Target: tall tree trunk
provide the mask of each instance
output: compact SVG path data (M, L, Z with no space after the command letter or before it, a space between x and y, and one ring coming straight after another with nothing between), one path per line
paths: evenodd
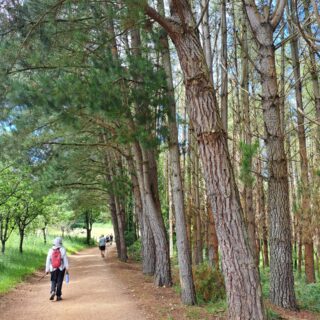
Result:
M1 253L4 254L5 253L5 249L6 241L2 240L1 241Z
M213 69L212 62L213 64L212 56L211 41L211 37L209 25L209 13L210 3L206 0L201 0L201 11L204 12L202 22L201 20L202 34L202 39L204 50L204 51L206 62L208 66L211 81L213 82Z
M142 197L141 190L137 176L135 175L134 164L132 158L128 162L131 173L131 179L133 187L133 190L135 201L136 212L138 213L138 217L141 234L142 252L142 270L145 275L153 276L155 271L155 245L152 233L146 212L145 213L146 208L145 201Z
M291 52L293 71L294 71L296 103L297 113L297 127L299 147L301 178L301 210L302 226L304 230L303 239L305 250L304 252L305 256L305 271L307 283L315 283L315 278L314 261L313 236L311 228L312 223L311 218L311 209L309 183L309 169L306 138L305 131L305 124L303 112L304 111L302 95L302 88L300 67L298 43L297 37L293 37L291 41ZM295 16L291 3L291 16L293 21L295 22ZM295 32L294 31L291 25L291 33Z
M45 244L47 244L47 237L46 226L42 228L43 237L44 243Z
M268 206L270 218L270 291L270 298L273 303L282 307L292 309L296 309L292 261L291 224L289 205L289 189L288 182L287 161L284 146L284 134L281 127L277 86L275 62L274 50L272 44L272 32L269 32L267 39L269 40L268 45L261 46L260 51L260 69L262 77L262 91L263 101L262 105L266 134L266 140L269 178L268 181Z
M289 193L287 160L284 147L284 133L281 126L280 105L276 72L275 57L275 50L273 44L273 32L282 17L285 3L284 0L279 0L276 10L273 15L267 13L272 9L265 5L263 16L259 13L253 0L244 0L246 11L258 46L259 54L259 61L258 70L261 76L263 117L265 129L265 139L268 161L268 204L270 227L269 226L270 238L270 298L273 303L284 308L293 309L297 309L296 304L294 288L294 282L292 262L291 223L289 205Z
M22 255L23 251L23 245L25 233L25 229L23 229L19 228L19 251Z
M108 198L110 212L111 214L111 219L113 227L114 237L116 245L118 259L120 259L121 255L120 238L119 233L119 229L117 219L116 204L115 200L115 196L111 193L109 193L109 200Z
M219 260L218 243L218 239L217 237L215 224L211 206L209 202L208 204L208 214L209 218L208 229L208 259L209 265L214 267L219 270Z
M175 223L176 232L179 267L179 275L181 290L181 299L184 304L191 305L196 304L196 295L193 281L192 266L189 244L187 234L186 218L185 214L184 199L180 161L177 123L176 120L176 107L174 94L174 90L169 45L167 34L161 39L162 47L162 60L167 79L168 93L170 98L169 107L169 161L171 170L170 171L170 180L176 225ZM164 13L163 1L158 1L161 3L160 12Z
M110 188L108 194L108 203L110 211L112 224L113 225L114 237L116 245L117 251L117 256L119 260L121 256L120 236L119 233L119 229L117 217L116 203L115 196L112 190L113 179L113 175L111 165L111 161L110 157L108 153L105 153L104 159L105 171L105 179ZM102 137L104 142L106 142L106 138L104 134Z
M153 235L156 251L156 260L154 278L155 285L160 286L164 285L169 286L172 284L171 275L168 242L166 236L163 219L161 213L159 206L158 201L153 193L152 186L150 163L148 154L146 150L143 151L138 142L134 142L132 147L133 151L139 184L141 188L140 192L145 200L146 208L146 212ZM156 168L153 168L153 174L156 174Z
M120 250L120 255L119 259L124 262L128 261L127 260L127 251L124 234L125 230L125 227L123 213L124 213L123 210L121 203L121 202L118 196L115 196L116 217L117 221L119 234Z
M247 28L247 24L245 20L242 26L242 35L241 58L241 66L242 70L241 75L241 101L243 112L244 123L243 134L244 142L248 147L252 145L252 138L251 125L250 112L249 89L249 54ZM256 241L256 229L255 212L253 204L253 182L251 178L251 172L248 172L243 180L244 185L245 205L245 214L247 222L248 229L249 243L254 257L256 261L257 266L259 266L259 257L257 252ZM245 159L245 161L248 161L248 169L252 171L252 158L250 154L249 159ZM243 151L245 157L246 157L244 149Z
M316 60L316 56L317 52L314 51L314 47L309 46L310 68L310 72L312 80L313 93L314 97L314 102L316 114L316 118L319 123L320 121L320 93L319 74L318 65ZM310 6L310 0L305 0L307 1L303 1L304 9L305 21L307 22L309 20L310 16L309 10ZM320 126L317 126L317 141L316 139L317 152L319 155L320 151ZM306 30L311 36L312 32L311 25L310 23L306 23ZM309 39L309 41L314 41L310 39ZM317 10L316 8L313 9Z
M202 230L201 219L200 196L200 191L199 178L200 174L199 163L198 149L194 135L192 133L191 138L191 154L192 176L192 205L193 211L192 209L193 216L192 214L193 220L193 257L195 265L201 264L203 260L202 253Z
M166 29L175 45L179 58L185 81L187 102L190 107L189 115L194 127L203 164L204 173L217 228L217 233L221 249L223 270L224 274L229 308L228 313L229 319L265 319L259 275L250 248L247 243L247 234L244 222L238 191L234 177L227 147L227 136L223 128L213 87L199 38L194 19L188 1L184 0L173 0L171 8L174 23L162 17L154 10L147 6L145 11Z
M92 220L91 213L88 211L86 211L85 214L86 233L86 243L89 244L90 244L91 238L92 225L91 218Z
M267 217L266 213L265 200L265 194L263 182L262 171L262 167L261 160L257 158L257 172L258 170L257 179L257 198L258 208L257 208L261 218L262 230L263 252L263 265L267 267L269 267L268 243Z
M301 276L302 271L303 257L302 247L303 247L302 233L302 229L300 225L298 225L298 234L299 238L298 243L298 271Z
M200 208L199 175L199 164L198 149L196 143L196 141L193 130L192 128L190 131L190 143L189 141L190 149L190 158L189 156L190 164L190 201L190 212L191 214L190 219L192 227L191 243L193 263L196 265L200 264L202 260L202 254L201 227Z
M221 112L222 124L225 131L228 132L228 76L227 45L227 30L226 7L226 0L221 0L221 89L220 93L221 103Z
M240 107L240 92L239 87L237 84L235 87L235 93L236 94L232 95L233 99L233 106L232 110L233 116L233 131L232 135L233 139L232 144L232 156L233 170L236 178L239 176L238 169L240 161L239 152L239 142L242 135L242 128L241 124L242 122L241 118L242 110ZM240 79L238 61L238 41L237 37L233 37L233 41L234 55L233 54L234 62L235 75L236 79ZM237 21L235 9L235 3L231 1L231 13L233 25L233 33L236 34L237 30ZM240 20L239 24L241 25L244 23ZM243 14L240 16L243 18Z
M170 258L172 258L174 253L174 240L173 242L174 234L174 207L173 200L171 183L171 179L170 174L171 176L171 170L169 169L165 171L167 171L168 179L167 178L168 182L167 188L168 190L168 202L169 218L168 216L169 224L169 246Z

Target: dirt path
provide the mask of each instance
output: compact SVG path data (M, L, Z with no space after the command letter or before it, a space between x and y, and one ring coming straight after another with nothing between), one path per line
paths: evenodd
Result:
M85 250L76 255L69 257L70 265L70 284L63 284L63 301L59 302L55 301L49 301L49 276L39 282L39 279L42 274L38 273L27 282L19 286L14 290L8 294L0 297L0 320L10 319L19 320L29 319L40 320L44 319L49 320L63 319L92 320L108 319L117 320L144 320L148 318L142 310L139 310L139 306L132 296L128 293L126 285L117 278L115 273L111 271L113 264L117 262L115 257L114 248L108 250L108 256L105 260L101 258L97 249L93 248Z
M125 263L120 262L116 257L115 246L109 248L106 260L101 258L97 248L88 249L70 257L70 284L63 284L63 302L49 301L49 277L39 281L43 274L40 272L33 276L25 283L20 285L10 293L0 297L0 320L54 320L58 319L65 320L98 320L102 319L125 320L226 320L223 310L216 310L214 315L208 313L205 307L197 306L188 307L181 304L179 296L173 288L156 288L153 284L153 278L144 276L141 271L141 265L132 261ZM285 320L316 320L320 319L318 314L314 314L305 311L297 313L282 310L272 306Z

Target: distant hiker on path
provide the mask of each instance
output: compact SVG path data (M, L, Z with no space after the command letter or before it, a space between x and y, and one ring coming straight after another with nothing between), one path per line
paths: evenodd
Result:
M106 243L106 237L105 239L104 235L101 235L98 241L99 243L99 248L101 253L101 257L103 258L105 257Z
M57 297L57 301L63 300L61 297L62 293L62 286L65 273L69 274L68 273L69 264L68 263L68 259L66 253L66 249L62 245L62 237L58 237L54 239L52 248L49 249L46 261L46 274L51 273L51 281L50 300L54 300L55 294Z

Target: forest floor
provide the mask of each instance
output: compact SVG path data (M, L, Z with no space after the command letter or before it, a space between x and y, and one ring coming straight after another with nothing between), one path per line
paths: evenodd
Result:
M114 246L108 248L107 258L102 259L97 248L90 248L70 257L70 284L64 284L63 291L63 298L61 302L49 301L49 276L40 280L43 274L39 272L29 278L23 283L7 294L0 296L0 320L11 319L20 320L29 319L40 320L44 319L53 320L57 319L98 320L102 319L125 320L186 320L197 319L202 320L217 319L225 319L224 315L210 315L204 307L186 307L181 304L177 293L171 288L155 288L151 277L142 276L141 266L135 262L122 263L117 260ZM319 316L308 312L293 313L271 308L285 319L302 319L315 320L320 318Z

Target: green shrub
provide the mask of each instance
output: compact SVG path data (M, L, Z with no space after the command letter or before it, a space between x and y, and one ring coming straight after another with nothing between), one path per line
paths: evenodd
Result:
M297 283L295 287L296 289L296 294L299 306L303 309L307 309L314 312L320 312L320 283L306 284L302 280L297 286Z
M224 299L226 294L225 289L224 280L222 275L220 271L213 268L206 263L204 263L195 267L193 271L194 273L194 279L195 287L197 295L197 298L200 303L214 302Z
M132 245L128 247L128 255L130 259L137 261L141 261L142 259L141 253L142 247L141 241L142 240L138 239Z
M129 247L135 243L136 239L136 235L135 231L131 231L133 230L130 231L126 231L124 232L125 242L127 246L128 247Z

